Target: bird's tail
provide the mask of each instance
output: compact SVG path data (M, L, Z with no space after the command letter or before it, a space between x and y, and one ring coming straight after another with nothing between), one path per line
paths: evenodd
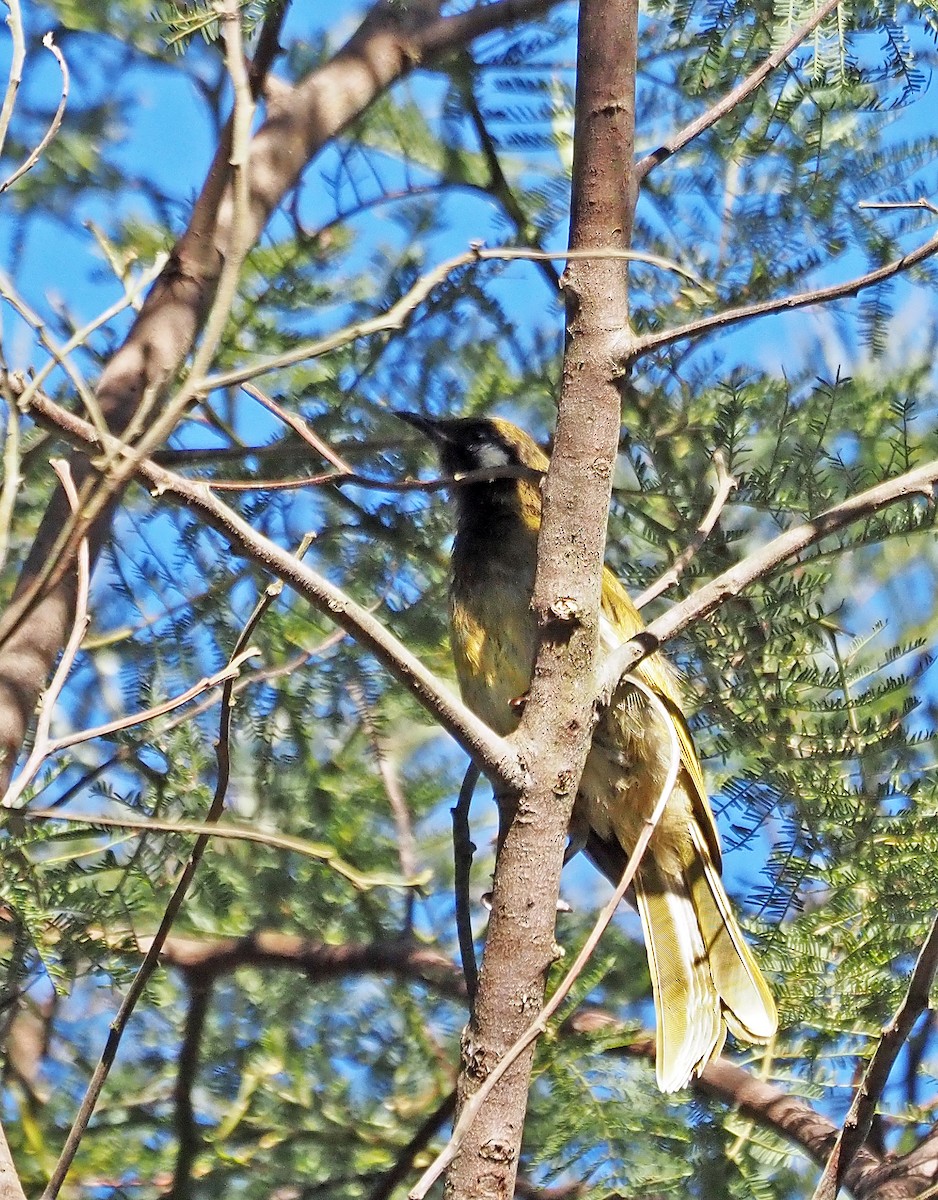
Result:
M651 855L647 855L636 877L635 892L649 959L657 1021L656 1077L661 1091L672 1092L685 1086L721 1049L728 1029L747 1042L769 1041L778 1026L774 1001L735 919L721 881L699 829L692 825L696 853L679 874L665 872Z

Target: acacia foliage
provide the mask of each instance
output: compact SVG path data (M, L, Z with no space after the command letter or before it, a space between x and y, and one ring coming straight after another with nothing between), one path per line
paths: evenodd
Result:
M318 615L284 593L260 622L233 716L230 812L256 827L307 839L322 855L228 841L214 844L175 932L200 946L271 931L341 948L402 946L397 972L253 966L222 972L166 969L150 984L76 1167L76 1178L111 1193L280 1194L378 1195L418 1131L438 1141L465 1012L455 972L408 967L402 948L415 943L456 964L447 806L458 787L463 761L376 665ZM897 1003L938 899L931 650L935 565L931 506L915 498L859 525L769 577L671 647L687 678L688 708L722 822L729 880L780 1000L783 1034L753 1068L837 1119L848 1083ZM737 335L675 344L642 361L623 389L623 443L610 523L609 562L636 591L655 578L687 542L709 501L718 449L739 485L676 591L682 595L788 525L936 455L928 263L910 279L834 309L747 326ZM248 259L216 366L240 366L389 307L433 263L473 239L563 246L572 91L572 13L563 7L523 30L492 36L387 93L318 159ZM632 323L645 332L858 272L924 240L931 213L858 209L858 201L913 198L934 179L936 142L919 116L931 54L929 10L858 8L804 49L752 99L649 178L638 207L635 248L679 263L692 278L635 263ZM31 46L52 20L77 78L61 136L8 198L7 270L62 341L87 319L98 295L119 293L95 251L119 274L173 242L198 179L197 164L169 170L133 115L140 80L173 101L209 142L225 110L223 68L208 12L63 4L27 10ZM186 836L11 821L3 846L9 1134L28 1188L49 1171L136 955L133 936L152 934L189 845ZM533 1184L579 1183L591 1193L809 1196L813 1171L779 1132L698 1097L665 1103L646 1062L613 1053L652 1016L635 921L625 916L577 991L618 1019L601 1033L562 1035L541 1047L521 1172ZM454 273L401 329L264 376L260 385L361 471L390 481L427 468L426 452L388 413L395 406L447 413L501 412L548 439L563 327L556 286L542 266L479 264ZM267 581L186 510L132 488L94 581L93 624L60 707L60 727L79 729L158 702L223 666ZM258 530L305 553L446 676L446 508L439 496L322 485L295 491L255 490L226 496ZM28 802L72 813L200 820L215 784L216 709L87 742L51 760ZM738 81L803 15L716 4L653 4L643 18L637 134L644 152ZM164 457L194 477L255 483L322 472L307 446L241 390L213 393L178 427ZM884 1101L883 1143L902 1151L930 1130L934 1037L924 1020ZM54 436L22 422L22 489L13 523L5 598L50 487ZM295 13L278 70L292 78L333 52L337 34ZM45 125L55 97L40 81L27 84L6 152L16 162ZM88 257L56 297L32 258L51 233ZM600 885L577 865L559 937L573 946L591 915ZM492 809L479 799L475 816L474 922L482 934ZM122 316L88 339L81 365L92 378L126 326ZM40 365L43 353L16 324L4 348L10 366ZM431 872L417 889L373 882ZM69 381L54 375L49 391L72 403ZM374 887L337 870L338 857Z

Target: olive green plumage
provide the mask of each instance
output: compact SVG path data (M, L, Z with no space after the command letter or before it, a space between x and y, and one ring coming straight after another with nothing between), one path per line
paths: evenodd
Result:
M778 1027L774 1002L740 930L720 880L721 850L701 771L683 715L674 671L658 653L645 659L634 672L661 699L673 723L681 753L679 777L635 878L635 895L647 947L658 1024L656 1077L664 1092L682 1088L723 1046L727 1028L744 1041L766 1042ZM518 724L520 709L516 701L528 691L536 644L536 628L531 608L541 507L538 480L502 478L453 488L458 516L450 600L452 650L463 699L494 731L507 736ZM657 802L668 771L672 741L662 719L637 689L625 682L599 721L583 774L571 824L571 843L580 844L616 884L629 854ZM546 471L548 459L526 433L502 419L431 419L399 413L434 442L446 474L511 465ZM602 586L600 652L611 651L643 628L641 618L618 579L605 568Z

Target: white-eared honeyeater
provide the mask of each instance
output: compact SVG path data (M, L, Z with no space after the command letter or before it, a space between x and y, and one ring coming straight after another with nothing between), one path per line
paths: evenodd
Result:
M681 756L679 777L637 872L634 891L646 942L657 1020L656 1077L665 1092L682 1088L723 1046L727 1029L744 1041L765 1042L778 1027L774 1001L734 916L720 878L721 850L703 776L682 711L675 672L657 652L635 667L635 673L661 701L674 727ZM515 730L531 677L538 633L531 607L541 515L541 489L532 478L500 478L453 487L458 523L453 547L450 604L452 650L462 695L467 705L500 735ZM586 854L617 884L628 856L659 798L670 764L672 737L656 708L625 680L597 724L575 805L570 840L585 841ZM434 443L445 474L511 465L544 472L549 460L525 432L501 418L432 419L402 411L397 415L424 433ZM619 580L607 567L603 572L599 653L612 651L644 628L638 612Z

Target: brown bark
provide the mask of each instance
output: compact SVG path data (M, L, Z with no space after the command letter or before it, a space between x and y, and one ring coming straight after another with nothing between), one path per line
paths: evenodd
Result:
M389 86L423 62L481 34L547 10L552 0L500 0L445 19L439 16L439 3L403 6L392 0L379 0L340 52L291 88L279 89L269 104L267 118L250 143L250 238L255 241L273 212L320 149L366 109ZM212 301L229 240L233 206L229 190L228 141L223 137L190 221L123 343L105 368L97 389L97 400L112 431L126 430L144 399L167 389L194 345ZM74 548L62 537L70 512L60 489L53 497L22 572L13 604L0 620L0 791L5 789L48 672L66 640L74 609L75 584L69 558ZM107 536L114 506L100 515L90 537L94 556ZM28 600L33 584L53 561L57 572L38 596ZM89 475L88 463L82 456L71 464L79 488Z
M627 274L621 259L571 260L564 275L568 305L568 334L555 449L547 480L533 604L542 637L529 696L516 742L531 779L522 794L504 802L505 835L496 862L492 913L476 1001L464 1038L458 1103L461 1111L495 1064L527 1028L542 1007L546 972L556 953L553 937L565 834L590 740L600 584L612 466L618 446L621 407L614 362L627 312ZM630 239L633 208L632 167L637 8L631 0L582 0L579 21L573 197L570 244L572 249L627 248ZM513 1195L534 1049L522 1053L490 1095L465 1136L447 1177L447 1196L508 1199Z

